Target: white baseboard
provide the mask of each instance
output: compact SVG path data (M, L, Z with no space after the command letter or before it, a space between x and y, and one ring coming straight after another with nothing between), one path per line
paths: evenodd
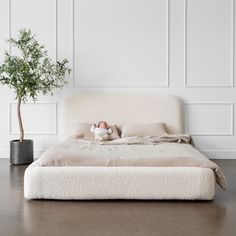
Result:
M0 149L0 158L9 158L10 154L9 155L9 150L7 149Z
M201 152L205 154L208 158L213 159L236 159L236 150L201 150Z

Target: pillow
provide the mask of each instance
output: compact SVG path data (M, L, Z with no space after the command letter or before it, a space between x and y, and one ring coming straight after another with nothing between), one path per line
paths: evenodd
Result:
M111 128L112 132L112 134L110 134L110 140L119 139L120 137L119 132L118 134L118 129L116 125L108 127Z
M94 139L94 135L90 130L92 126L92 124L90 123L78 123L74 125L76 126L74 134L75 138L81 139L92 140Z
M94 140L94 132L93 134L90 130L93 124L91 123L78 123L75 125L76 127L75 131L74 136L79 139ZM110 126L108 127L112 129L112 134L110 136L110 140L112 140L120 138L116 125L113 126Z
M138 136L140 137L145 136L158 136L167 135L167 133L165 129L164 123L153 123L149 124L138 124L126 125L122 125L121 129L122 133L121 137L125 137Z

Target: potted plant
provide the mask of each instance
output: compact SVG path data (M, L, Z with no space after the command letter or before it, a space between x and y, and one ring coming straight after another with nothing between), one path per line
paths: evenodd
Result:
M8 41L11 45L17 48L17 55L12 55L6 51L5 53L5 57L2 63L0 61L0 83L7 86L11 89L13 89L16 95L15 99L17 100L17 112L19 127L19 131L20 135L19 140L14 140L10 141L10 164L27 164L33 162L33 141L24 138L24 130L21 113L21 104L27 102L28 99L32 99L35 102L40 94L46 94L50 93L53 95L53 89L58 88L62 88L67 83L65 76L71 72L70 68L68 66L68 60L66 59L62 60L61 62L57 61L53 63L43 45L40 45L30 30L23 29L19 32L19 36L17 39L11 38Z

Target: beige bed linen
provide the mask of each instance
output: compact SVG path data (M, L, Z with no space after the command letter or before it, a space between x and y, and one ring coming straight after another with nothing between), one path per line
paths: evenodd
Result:
M191 140L190 136L186 135L168 135L160 137L131 137L123 138L111 141L98 143L98 142L89 140L75 139L71 137L62 143L49 149L43 153L40 159L40 165L43 166L137 166L160 167L195 167L210 168L214 170L217 182L224 190L226 187L226 183L224 175L220 168L215 163L211 161L205 156L198 151L190 144Z

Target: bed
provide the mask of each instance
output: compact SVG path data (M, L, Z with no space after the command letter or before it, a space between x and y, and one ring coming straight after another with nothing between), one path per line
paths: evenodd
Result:
M171 157L172 156L183 158L188 155L191 155L202 160L205 164L191 165L180 164L175 166L159 165L160 161L154 166L137 164L133 165L106 165L102 164L92 165L42 165L42 158L34 162L26 169L24 179L24 195L26 199L49 199L72 200L95 199L144 199L169 200L173 199L192 200L210 200L214 198L217 178L222 187L225 187L223 174L218 166L208 160L204 155L200 153L189 144L167 143L159 143L162 145L155 145L150 155L158 154ZM77 122L91 122L105 120L112 124L164 122L168 133L171 137L175 137L183 133L183 122L181 101L175 96L158 95L112 94L98 94L84 93L76 96L72 96L66 99L64 109L65 118L64 121L64 136L67 137L71 135L73 131L73 125ZM80 145L80 141L68 138L65 142L56 147L65 150L69 147L78 148ZM116 145L113 144L109 147L115 147L116 153L125 153L126 148L132 149L132 145ZM147 145L141 145L136 151L137 155L140 153L147 153L149 148ZM50 151L56 158L57 154L54 147ZM91 143L82 143L87 147L91 148ZM97 148L103 150L104 146L97 146ZM57 158L54 163L59 163Z

